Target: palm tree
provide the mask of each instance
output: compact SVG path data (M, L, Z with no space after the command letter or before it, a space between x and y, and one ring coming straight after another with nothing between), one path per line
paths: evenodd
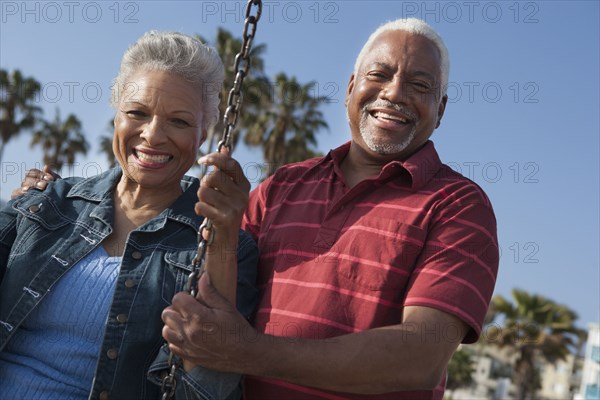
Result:
M109 167L110 168L116 167L116 158L114 154L113 147L113 137L105 135L100 137L100 153L104 153L108 159Z
M14 70L11 75L5 70L0 69L0 108L1 112L0 119L0 161L2 160L2 156L6 143L23 131L28 129L32 129L37 124L41 108L34 104L41 87L39 82L31 77L25 78L19 70Z
M463 349L458 349L453 355L448 365L447 372L447 376L446 389L449 391L453 391L461 387L466 387L473 383L473 378L472 376L475 371L470 353Z
M243 110L237 121L236 129L232 134L231 142L234 147L241 133L248 125L247 115L258 111L264 99L268 97L264 92L266 79L264 75L264 62L262 55L266 49L266 44L253 44L249 55L250 61L248 76L245 76L242 88L242 97L240 109ZM207 151L211 153L215 148L215 141L220 139L224 127L222 118L226 109L229 92L233 86L236 75L234 69L235 58L242 45L242 39L234 37L231 32L219 27L214 45L223 62L225 69L225 78L220 93L221 101L219 107L220 118L217 124L209 130L206 141ZM197 35L198 39L205 43L207 42L202 36Z
M113 168L116 164L116 158L113 149L113 141L114 123L114 119L111 118L108 123L107 130L109 133L108 135L104 135L100 137L100 149L99 153L104 153L108 160L109 164L109 168Z
M328 128L322 113L318 108L323 103L327 101L326 97L316 95L314 91L315 87L315 81L302 85L293 76L289 78L283 73L279 73L276 77L272 95L269 106L263 105L261 112L248 115L247 131L244 140L248 146L262 146L264 159L267 164L273 167L269 169L268 174L274 172L275 168L285 164L302 160L319 155L309 147L317 144L315 133L322 128Z
M540 386L539 370L537 366L541 360L551 363L564 359L577 347L578 339L582 334L582 330L575 327L574 322L578 318L577 314L566 306L539 295L530 294L520 289L515 289L511 292L514 303L499 295L493 298L490 307L490 319L501 323L491 325L487 335L488 341L502 347L508 347L514 350L518 355L513 371L513 381L517 390L517 399L522 400L534 397L535 392Z
M58 108L53 122L42 121L42 128L34 133L31 143L31 148L35 145L41 145L44 151L43 159L45 164L50 166L55 171L59 171L65 163L71 164L74 163L76 155L79 153L86 155L89 147L88 143L83 135L80 121L71 113L64 122L61 120Z

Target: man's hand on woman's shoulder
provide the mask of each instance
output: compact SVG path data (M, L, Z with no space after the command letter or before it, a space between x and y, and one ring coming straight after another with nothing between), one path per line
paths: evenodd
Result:
M13 190L11 194L11 199L14 199L19 196L25 193L31 189L36 189L42 191L46 189L48 182L50 182L61 178L61 176L54 172L46 164L42 170L36 169L32 169L28 170L22 182L20 187Z

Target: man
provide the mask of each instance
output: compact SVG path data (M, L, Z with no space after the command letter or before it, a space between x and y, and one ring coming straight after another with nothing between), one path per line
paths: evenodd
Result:
M174 352L209 368L246 374L246 399L442 399L446 365L460 342L471 343L478 338L495 282L498 260L495 217L488 199L478 186L441 163L429 138L442 119L447 101L448 53L440 37L423 21L412 19L389 22L374 33L361 51L348 85L345 102L352 136L351 141L322 158L282 167L252 193L242 227L256 239L260 250L259 272L260 304L252 327L201 277L198 301L179 293L162 317L166 324L163 334Z
M478 337L494 286L499 262L495 218L489 200L478 186L441 163L430 137L440 123L447 103L448 55L442 40L427 24L414 18L386 23L372 34L359 55L345 95L352 140L323 157L283 167L253 192L242 226L256 239L260 250L259 271L260 302L252 327L211 285L206 274L200 279L197 300L186 294L178 294L163 314L163 335L173 351L191 363L219 370L246 374L245 398L255 399L443 399L446 365L460 342L473 343Z

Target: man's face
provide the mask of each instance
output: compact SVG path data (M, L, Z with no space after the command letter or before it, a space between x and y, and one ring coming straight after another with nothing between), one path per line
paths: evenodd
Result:
M351 77L347 91L346 100L347 112L352 134L353 142L373 157L384 159L405 159L421 147L429 138L441 120L448 96L440 97L441 74L439 50L427 37L402 31L387 31L379 35L372 44L362 61L356 74Z

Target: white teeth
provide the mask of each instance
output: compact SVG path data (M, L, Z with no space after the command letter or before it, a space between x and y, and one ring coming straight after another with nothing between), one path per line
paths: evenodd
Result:
M150 155L136 150L137 158L144 162L155 163L163 163L167 162L170 158L169 156L163 155Z
M382 118L389 119L395 121L401 122L402 123L406 123L407 121L406 119L402 118L392 115L382 112L376 112L372 115L377 118Z

